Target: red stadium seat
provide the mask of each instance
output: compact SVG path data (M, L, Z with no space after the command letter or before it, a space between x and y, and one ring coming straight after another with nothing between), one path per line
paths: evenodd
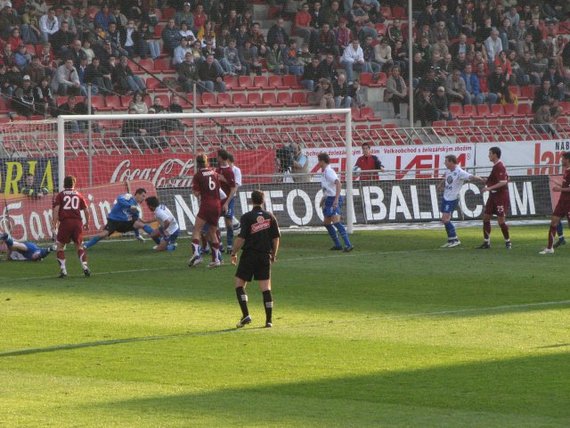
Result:
M226 88L226 90L231 91L236 89L239 85L238 76L230 76L228 75L224 77L224 81Z
M268 93L263 93L262 98L262 104L265 106L279 106L276 99L276 95L275 94L271 92L266 92Z
M283 78L283 86L287 89L301 89L302 87L297 76L293 75L284 75Z
M247 104L247 99L244 93L233 93L232 100L232 104L235 106L246 106Z
M532 114L531 105L526 103L519 103L517 109L517 111L516 116L520 117L531 116Z
M175 73L175 70L171 63L171 59L169 58L158 58L154 63L154 70L158 71L162 73Z
M300 106L304 106L308 105L307 94L306 92L294 92L292 95L292 102Z
M514 117L516 114L516 110L517 108L518 107L513 104L505 104L503 107L505 117Z
M217 106L220 107L230 107L232 106L232 102L231 95L228 93L219 93L217 96Z
M477 106L477 116L486 118L490 116L491 115L491 111L489 105L487 104L481 104ZM464 113L465 115L465 111L467 106L464 106Z
M490 112L491 116L496 117L501 117L505 116L504 110L502 104L495 104L491 105L491 110Z
M216 97L214 93L207 92L203 92L205 93L202 93L202 104L207 107L216 107Z
M531 86L525 86L521 87L520 96L520 98L533 99L534 99L535 93L535 86L529 85Z
M279 106L286 107L292 107L298 105L294 103L293 104L291 95L287 92L280 92L278 93L277 94L277 103Z
M475 117L477 114L475 106L467 104L463 106L463 113L458 115L459 118L468 118Z
M105 99L103 95L93 95L91 98L91 103L92 107L96 109L98 111L110 111L111 109L112 108L106 106Z
M461 117L463 116L463 109L461 105L459 104L452 104L449 106L449 110L451 114L454 118Z
M268 87L272 89L286 89L288 88L284 85L282 76L278 75L272 75L268 77Z
M239 76L238 79L238 87L233 89L236 90L243 90L248 89L253 87L252 85L252 81L251 76L247 75L248 76Z
M250 106L260 106L262 103L262 101L260 93L254 92L253 93L249 93L247 97L247 104Z
M391 9L392 15L392 19L402 19L407 17L405 8L401 6L395 6Z
M122 100L120 96L112 95L107 95L106 98L106 106L112 110L115 111L119 111L124 109L125 108L122 103ZM127 104L128 106L128 101Z
M268 88L267 76L254 76L253 82L252 86L249 87L249 89L264 89Z

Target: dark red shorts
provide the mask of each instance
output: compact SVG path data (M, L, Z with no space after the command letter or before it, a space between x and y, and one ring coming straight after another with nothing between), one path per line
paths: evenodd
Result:
M217 203L213 202L205 202L207 203L202 202L199 209L197 216L202 219L208 224L217 227L219 219L221 215L221 205L218 201Z
M66 219L60 223L57 235L57 242L64 244L69 244L67 243L73 242L76 244L81 244L83 241L83 221L80 219Z
M490 215L494 214L498 217L504 217L508 211L510 206L509 197L508 193L498 195L491 193L488 200L486 204L484 213Z
M554 210L553 215L554 216L562 218L565 218L569 215L570 211L570 200L564 200L560 199L557 204Z

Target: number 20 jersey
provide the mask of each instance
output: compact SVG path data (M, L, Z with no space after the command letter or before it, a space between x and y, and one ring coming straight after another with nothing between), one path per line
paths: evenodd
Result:
M59 216L58 220L61 222L67 219L73 219L82 220L81 211L87 207L87 202L83 195L78 191L71 189L66 189L55 196L53 207L59 206Z

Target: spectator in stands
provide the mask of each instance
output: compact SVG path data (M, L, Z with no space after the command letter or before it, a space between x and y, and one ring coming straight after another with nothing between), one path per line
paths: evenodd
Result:
M94 57L95 57L95 53L91 47L91 41L87 38L83 41L81 50L82 50L84 55L87 57L88 63L89 64L91 64Z
M118 28L116 23L112 21L109 23L109 27L106 34L105 39L111 43L112 49L115 56L125 55L126 51L124 48L124 40L122 39L120 30Z
M18 27L14 27L11 31L10 38L9 36L7 44L11 46L12 52L17 52L18 48L23 45L24 45L24 41L23 40L20 36L20 31Z
M25 7L25 11L22 17L22 24L20 28L23 41L26 44L38 44L42 39L40 28L39 19L39 15L34 5L27 4Z
M23 81L22 86L17 88L15 91L13 100L12 104L16 112L22 116L29 117L33 115L35 110L34 93L31 80L29 75L23 76Z
M47 187L42 187L41 184L36 183L35 180L34 174L28 173L25 178L22 189L21 189L20 193L27 196L31 198L41 198L47 195L49 191Z
M288 69L285 63L286 58L285 57L286 54L284 49L279 45L275 42L267 51L265 59L266 59L267 67L270 72L277 74L288 74Z
M325 7L321 15L320 19L321 25L321 29L325 23L329 25L329 28L334 28L338 26L339 21L341 17L341 13L339 7L339 3L337 0L333 0L328 7Z
M55 56L59 58L63 58L67 56L68 53L75 36L69 29L69 25L66 21L62 21L60 25L60 29L55 33L51 36L50 41L54 50Z
M79 77L76 68L74 67L72 59L66 59L64 63L58 67L56 72L52 81L52 89L59 95L67 95L74 94L72 95L80 94L80 89L81 87Z
M262 65L258 57L258 49L253 45L249 39L246 39L243 48L237 49L240 53L240 61L245 68L245 73L246 75L254 71L256 75L261 76L262 72Z
M554 137L556 133L556 129L554 128L553 123L556 117L553 117L551 110L548 105L542 105L537 109L531 122L535 130L540 133L550 134Z
M512 103L510 92L508 87L508 83L503 72L503 68L499 65L495 67L495 72L491 74L488 80L489 90L492 93L497 94L499 101L503 103Z
M293 179L295 183L306 183L311 181L311 177L309 169L309 162L308 158L302 151L302 145L299 143L292 143L293 153L293 161L291 169L291 173L293 174Z
M195 8L194 15L193 13L194 29L193 27L194 33L198 35L203 28L204 28L205 24L208 20L208 16L205 12L204 10L204 6L200 3L198 3Z
M20 71L24 71L31 62L31 56L27 51L27 47L24 45L20 45L22 46L19 46L15 54L14 55L14 61L15 63L18 67Z
M145 136L147 132L144 127L145 125L144 120L137 119L135 118L137 113L136 109L129 108L128 114L133 115L133 119L126 119L123 123L121 130L121 138L130 139L126 142L131 145L138 148L139 138Z
M297 76L301 76L303 73L303 63L298 56L299 53L297 48L296 39L290 39L288 48L284 50L285 61L285 65L287 69L287 74L291 74Z
M473 104L477 105L484 103L484 97L481 93L479 79L477 75L473 72L471 63L467 63L463 72L461 76L465 83L467 93L468 93Z
M294 23L294 35L298 36L303 38L303 43L309 44L312 40L314 36L315 30L311 25L312 16L309 10L309 3L304 3L301 9L296 13Z
M127 25L119 29L120 35L120 39L123 44L122 46L125 50L128 57L132 58L136 53L136 48L139 44L140 34L135 24L134 20L128 20Z
M185 56L185 60L178 68L178 81L182 86L184 91L188 93L193 91L193 85L199 80L198 73L198 68L194 60L194 58L191 52L187 52Z
M322 55L331 52L336 56L340 55L339 54L339 49L336 40L336 36L334 32L330 28L329 23L323 23L322 27L318 35L316 45L316 52Z
M352 30L347 26L348 22L346 18L342 17L339 21L339 26L335 29L336 37L336 42L338 49L341 55L343 53L345 48L350 44L354 37Z
M563 93L563 100L566 101L570 101L570 68L565 68L564 70L564 74L563 87L561 92Z
M76 36L77 34L77 28L75 20L72 14L71 7L67 6L63 8L63 12L59 17L58 15L58 20L60 24L64 22L64 21L68 23L68 27L71 32Z
M318 55L312 58L311 64L305 65L302 78L301 83L303 87L312 92L314 91L320 77L319 64L319 60Z
M78 101L75 95L69 95L66 102L58 106L57 111L57 115L85 115L89 112L86 105L84 102L78 102ZM80 132L84 131L87 127L87 121L69 121L65 123L65 130L71 132Z
M189 41L189 44L191 44L195 41L196 37L186 21L182 21L178 28L180 28L179 32L182 37L185 38Z
M490 105L495 104L498 100L498 94L489 91L488 77L488 73L487 73L485 68L486 64L481 63L477 65L477 76L479 80L480 89L480 93L483 98L483 102L487 102Z
M510 63L513 75L512 79L513 79L515 84L520 86L524 85L525 86L530 84L530 78L523 67L521 65L518 60L516 51L509 51L508 56Z
M129 104L129 113L132 109L133 110L138 114L144 114L148 113L148 106L145 101L144 98L144 94L141 92L135 92L132 99Z
M175 15L174 18L176 26L180 27L183 22L187 22L186 23L192 30L194 27L194 16L191 10L191 6L190 2L184 2L182 10L178 10Z
M167 111L171 113L183 113L183 109L180 103L180 98L178 95L172 94L171 99L170 105L168 107ZM165 129L168 131L184 130L184 126L179 119L167 119L165 122Z
M214 55L215 60L214 62L217 67L218 63L218 62L216 58L216 53L215 40L208 38L203 40L202 57L203 58L205 58L210 54Z
M15 89L14 85L11 83L9 74L8 74L6 65L4 63L0 63L0 96L5 99L11 98Z
M502 41L499 37L499 32L493 28L489 37L485 41L484 45L486 50L489 63L491 65L494 63L496 58L503 49Z
M240 55L236 45L235 39L230 39L228 44L229 45L223 48L223 57L220 61L220 64L226 73L230 75L237 75L244 74L244 68L241 63L240 59Z
M216 48L216 36L215 25L211 20L207 20L201 30L196 34L196 38L200 40L204 46L205 42L211 41L214 49Z
M388 26L387 32L387 36L390 41L394 44L398 41L403 42L403 37L401 29L401 23L400 19L394 18L392 24Z
M318 83L316 87L316 101L320 108L325 109L330 109L334 108L335 104L334 97L334 92L331 83L328 79L320 78Z
M121 11L121 9L119 5L115 5L113 8L112 13L110 17L110 22L116 23L117 29L121 30L125 27L126 27L128 23L128 19L127 18Z
M113 93L113 85L111 79L110 71L101 66L99 57L94 57L91 63L87 67L85 73L85 82L92 85L96 89L95 93L100 93L104 95L109 95Z
M72 59L74 66L78 67L82 59L85 59L89 64L89 60L82 47L81 41L78 39L74 39L71 43L70 48L66 56L66 58Z
M438 115L435 107L432 100L433 94L425 88L420 87L418 90L417 102L414 104L415 112L415 119L420 120L422 126L426 126L431 125L432 122L438 119Z
M431 101L435 109L436 116L435 120L452 120L453 118L449 110L449 104L448 99L443 86L439 86L433 95Z
M459 40L451 46L450 51L453 57L457 57L461 53L465 53L467 57L467 55L471 54L474 50L473 45L467 42L467 36L463 33L459 35Z
M319 64L319 77L327 79L331 82L337 78L337 74L336 67L334 61L334 57L332 53L328 53L325 57Z
M540 87L536 91L532 106L532 110L535 114L542 106L548 106L550 113L553 117L557 117L561 112L559 105L560 96L558 87L553 85L549 79L544 79Z
M153 99L153 103L149 108L149 112L151 108L152 109L153 109L155 113L161 113L166 112L166 108L163 104L162 99L160 96L154 96Z
M346 75L341 72L338 76L337 80L333 81L332 85L333 89L335 108L350 108L352 105L352 99L349 93L349 86L346 80Z
M139 32L141 36L137 50L137 52L141 58L145 58L149 56L154 60L160 56L161 51L161 47L160 43L156 40L154 40L154 33L150 29L148 23L141 23L139 26Z
M508 60L507 52L503 50L498 55L495 60L495 66L496 68L499 64L501 66L506 79L509 84L515 84L515 82L511 81L512 73L512 69L511 64L509 58Z
M249 36L252 44L254 46L258 49L258 55L264 55L267 46L264 35L262 31L259 23L253 23Z
M120 91L125 92L146 92L146 85L139 76L135 75L128 64L128 58L125 56L121 56L119 62L115 67L112 73L112 81L114 81Z
M55 14L55 10L52 8L50 8L47 13L40 18L39 22L42 38L44 42L50 41L50 39L59 29L59 22Z
M408 90L405 82L400 73L400 69L397 65L392 68L391 74L387 81L384 96L384 101L392 103L394 110L395 118L400 119L400 103L408 103Z
M351 44L344 50L340 63L344 68L346 72L349 83L352 83L354 79L354 71L365 72L371 72L369 65L365 61L362 48L360 47L360 43L358 38L354 38Z
M431 68L427 62L423 58L421 52L415 52L413 59L413 67L412 71L413 75L413 79L412 79L414 87L417 87L420 83L422 79L426 75L428 70Z
M108 31L110 22L112 22L111 17L111 13L108 4L103 4L101 9L95 14L94 21L95 26L101 27L104 31Z
M46 72L44 68L41 64L38 56L34 55L30 64L24 69L25 74L29 75L31 79L33 85L38 85L45 76L46 78Z
M210 54L206 57L206 61L204 61L198 66L198 70L199 82L207 91L211 92L215 91L220 92L225 92L226 88L223 79L223 73L220 68L216 67L214 63L214 55Z
M46 76L44 76L38 85L34 86L35 113L47 117L53 114L57 108L54 97L51 91L49 84L49 78Z
M76 26L77 30L77 37L83 41L87 40L91 33L94 29L94 24L89 15L86 7L80 7L78 14L75 19Z
M464 105L471 104L471 95L467 92L466 88L466 84L461 75L461 70L455 70L446 78L446 88L448 100L451 102L459 102Z
M284 28L284 18L278 18L276 22L269 30L267 36L267 46L272 46L277 43L280 46L286 46L289 41L289 37L286 30Z
M87 84L85 80L87 65L87 58L83 57L80 62L79 66L77 67L76 68L78 75L81 87L81 93L89 94L88 93L87 88ZM98 87L92 87L92 95L97 95L98 93Z
M375 61L375 54L373 38L370 36L366 36L364 43L362 47L365 64L365 69L371 72L376 73L380 71L381 67Z
M388 72L393 65L392 52L391 46L388 43L387 37L382 37L379 43L374 46L374 62L379 66L381 71Z
M161 35L163 42L165 51L172 55L175 48L179 45L182 38L179 32L179 30L175 25L175 19L169 19L167 26L163 30Z
M191 52L191 47L190 47L187 39L184 37L180 40L180 44L174 49L172 60L172 64L176 70L180 64L184 61L185 56L187 52Z

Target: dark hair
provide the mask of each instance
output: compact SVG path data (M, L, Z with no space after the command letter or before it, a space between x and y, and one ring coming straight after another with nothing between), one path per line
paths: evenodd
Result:
M147 198L146 197L146 202L147 206L151 209L154 209L158 207L160 203L159 202L158 198L155 196L151 196Z
M196 163L198 167L203 168L207 167L208 163L207 156L203 154L201 154L196 157Z
M500 159L501 157L501 149L498 147L494 146L489 149L489 153L490 152L494 154Z
M331 163L330 162L330 158L328 154L326 153L319 153L318 156L318 162L323 161L327 164Z
M254 190L251 195L252 201L254 205L259 205L263 204L264 200L264 193L260 190Z
M217 152L217 156L223 160L226 161L229 159L229 153L224 149L219 149Z
M366 142L361 145L362 148L366 147L370 148L370 144Z
M65 189L72 189L75 187L76 181L76 177L74 176L67 176L64 178L63 185Z
M234 156L230 153L228 153L228 161L232 163L234 163Z
M454 155L447 155L446 157L445 155L445 160L446 160L455 164L457 164L457 157Z
M138 188L135 193L135 195L142 194L142 193L146 193L146 189L142 188Z

